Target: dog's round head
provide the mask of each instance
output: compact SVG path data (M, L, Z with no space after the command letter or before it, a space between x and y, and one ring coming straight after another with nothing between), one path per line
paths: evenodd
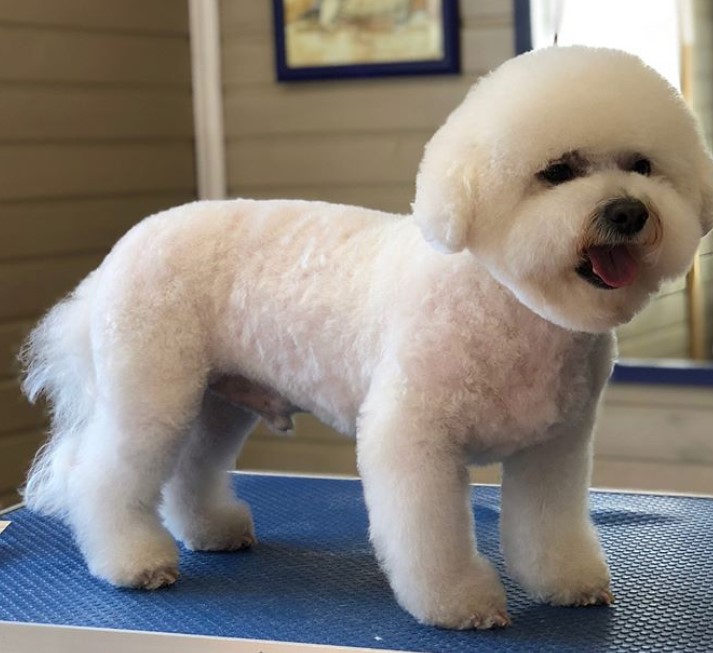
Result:
M533 311L564 328L594 332L605 331L632 318L664 281L686 272L701 237L713 227L713 165L694 118L677 92L657 73L633 56L616 50L576 47L540 49L509 61L477 83L428 144L419 172L413 213L426 239L441 251L453 253L468 249L491 273Z

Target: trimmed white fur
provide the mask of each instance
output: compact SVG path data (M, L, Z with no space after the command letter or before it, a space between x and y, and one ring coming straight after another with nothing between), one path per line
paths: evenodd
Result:
M98 269L40 322L27 343L25 391L31 399L45 392L53 409L52 437L35 462L24 493L30 508L64 518L72 527L92 573L116 585L155 588L178 578L175 536L195 549L232 549L251 544L254 532L248 507L232 496L225 473L257 418L235 395L206 390L217 379L246 378L255 390L311 412L341 432L357 435L359 460L375 550L400 604L423 623L455 628L487 628L508 623L505 593L494 569L477 551L465 465L503 461L502 546L510 572L536 599L565 605L610 602L609 572L587 509L592 430L599 396L610 371L614 344L611 328L629 320L665 280L685 272L700 238L713 224L713 167L694 121L676 92L635 57L618 52L575 47L545 50L517 57L477 84L429 143L420 169L412 216L396 216L360 208L299 201L216 201L188 204L145 219L122 238ZM639 268L633 283L617 289L598 289L575 271L587 246L609 242L597 224L603 203L622 197L641 199L651 215L642 230L624 239ZM548 184L538 174L554 161L576 155L580 171L567 183ZM650 160L651 175L631 171L631 157Z

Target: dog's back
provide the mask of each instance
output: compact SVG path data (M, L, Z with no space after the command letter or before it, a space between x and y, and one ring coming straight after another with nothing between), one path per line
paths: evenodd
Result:
M184 349L186 377L200 368L205 377L196 379L200 385L214 372L240 373L271 386L285 380L277 389L343 431L353 432L359 403L354 396L367 391L366 367L344 365L350 348L358 348L361 362L368 347L368 325L357 326L363 307L354 302L350 288L368 285L361 262L371 251L376 258L382 228L399 222L394 216L376 211L317 202L232 200L190 203L150 217L133 227L115 246L103 263L63 300L50 310L28 337L20 357L25 368L23 391L32 402L44 394L51 408L50 438L34 460L23 494L29 508L63 517L68 509L67 482L78 453L91 433L102 439L101 429L87 426L97 408L97 387L109 388L105 356L97 364L92 353L96 347L112 354L117 362L138 349L150 369L160 368L163 349L196 335ZM331 355L321 346L321 360L304 353L308 342L320 339L332 344ZM303 361L297 373L284 370L294 348ZM136 369L124 385L140 384L141 371ZM202 356L205 362L191 367L190 356ZM329 387L330 392L315 392L315 384ZM306 404L311 397L320 397L323 404ZM329 376L330 363L336 374Z

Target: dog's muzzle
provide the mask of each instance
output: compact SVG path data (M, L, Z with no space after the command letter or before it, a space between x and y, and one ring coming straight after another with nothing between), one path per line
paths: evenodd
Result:
M640 232L645 225L649 217L649 212L645 204L638 199L627 197L614 199L603 206L599 213L598 218L602 227L619 235L628 236L632 236Z
M602 239L599 243L588 246L580 254L580 263L575 270L580 277L597 288L609 290L620 288L633 284L638 274L639 264L634 252L633 237L642 231L650 217L649 208L640 200L629 197L622 197L609 201L600 208L595 218L595 223Z

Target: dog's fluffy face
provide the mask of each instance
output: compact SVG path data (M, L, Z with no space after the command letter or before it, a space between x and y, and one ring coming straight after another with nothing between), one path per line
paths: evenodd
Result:
M467 248L526 305L546 319L567 328L592 332L605 331L632 318L666 279L681 275L688 267L700 239L713 225L713 166L691 114L674 89L656 73L633 56L614 50L573 47L541 50L514 59L477 84L428 145L419 174L413 212L427 239L444 251L455 252Z

